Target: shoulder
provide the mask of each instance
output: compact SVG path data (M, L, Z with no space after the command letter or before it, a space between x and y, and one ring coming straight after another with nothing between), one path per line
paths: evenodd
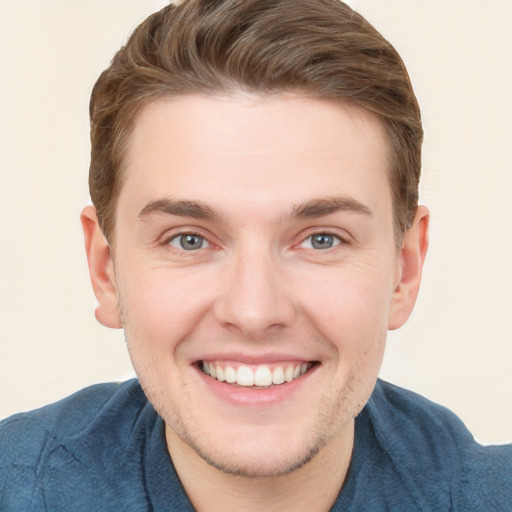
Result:
M52 441L58 442L59 438L71 437L89 423L113 396L121 385L118 384L102 384L89 387L53 404L25 413L16 414L0 422L0 440L5 448L0 455L2 465L11 458L14 460L29 464L38 458L33 456L34 449Z
M53 470L57 467L77 469L76 473L84 474L84 469L95 466L94 457L99 451L93 443L102 443L106 445L122 447L123 442L129 438L134 421L140 411L148 404L137 380L124 383L101 384L86 388L60 401L36 410L11 416L0 423L0 504L13 510L30 509L28 504L37 502L37 494L41 492ZM115 442L111 439L114 434L116 437Z
M0 455L0 460L4 461L12 451L16 452L17 461L25 451L24 447L31 449L37 442L52 440L57 442L82 437L87 430L92 427L100 414L104 414L113 409L121 409L128 402L131 407L145 405L146 399L137 381L131 381L124 383L113 383L93 385L77 392L72 395L57 402L29 412L16 414L0 422L0 438L8 449L3 451Z
M435 493L438 497L442 488L446 498L459 510L509 510L512 503L512 445L496 447L485 447L477 443L463 423L453 412L413 392L379 381L367 406L367 410L378 442L388 454L404 482L411 488L413 493L422 494Z

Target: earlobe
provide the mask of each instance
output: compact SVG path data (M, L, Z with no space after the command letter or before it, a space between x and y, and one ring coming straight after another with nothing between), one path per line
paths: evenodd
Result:
M81 220L83 229L90 276L95 295L97 299L98 303L95 313L97 320L105 326L113 328L121 328L122 326L120 319L115 283L115 277L111 249L100 228L95 209L93 206L88 206L83 209L81 216Z
M426 207L421 206L417 209L413 224L409 230L405 233L397 263L396 286L392 296L388 326L390 330L398 329L407 321L414 307L418 294L420 286L423 266L425 259L428 247L429 212Z

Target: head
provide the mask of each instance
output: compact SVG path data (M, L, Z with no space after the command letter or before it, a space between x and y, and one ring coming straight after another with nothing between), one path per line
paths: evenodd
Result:
M104 234L111 243L115 225L116 201L122 186L126 163L126 146L139 112L152 101L188 94L207 95L236 95L241 92L265 95L293 92L304 96L360 106L376 115L382 124L387 139L389 163L387 171L393 197L395 235L398 249L403 235L410 226L417 208L423 134L419 108L404 64L397 52L367 21L339 0L279 0L213 1L187 0L173 3L151 16L137 28L125 46L115 56L109 68L102 73L94 88L90 105L92 150L89 182L91 196Z
M96 83L91 103L92 132L91 193L94 205L84 211L83 219L91 276L98 301L97 317L104 325L124 328L132 361L147 396L165 420L170 453L186 452L227 473L249 476L271 476L289 473L352 439L353 421L372 392L382 359L387 329L400 327L409 316L417 295L427 242L427 212L416 205L422 133L418 108L405 68L394 49L363 19L338 0L188 0L178 5L171 5L144 21Z

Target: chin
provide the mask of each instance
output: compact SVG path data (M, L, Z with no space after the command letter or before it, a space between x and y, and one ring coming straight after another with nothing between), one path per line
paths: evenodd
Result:
M189 445L206 463L226 474L249 478L260 478L281 476L289 474L303 467L317 455L325 443L318 441L300 448L280 446L277 450L273 445L249 447L244 446L242 450L233 450L228 453L204 449L199 446Z
M289 474L308 464L331 440L331 435L311 422L296 431L296 425L268 425L258 427L238 425L236 429L225 425L211 424L209 430L191 431L184 425L197 424L197 422L183 422L175 418L168 418L166 433L168 445L181 445L180 451L186 450L193 457L198 457L210 466L230 475L252 478L276 477Z

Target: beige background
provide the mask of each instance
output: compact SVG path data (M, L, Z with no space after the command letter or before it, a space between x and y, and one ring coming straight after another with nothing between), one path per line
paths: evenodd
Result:
M406 61L422 107L426 131L422 200L432 211L431 247L417 309L407 326L391 335L381 376L448 406L461 416L479 440L488 443L512 441L512 129L512 0L355 0L351 2L391 40ZM88 202L88 95L97 76L137 23L166 1L147 0L0 0L0 418L53 401L91 383L127 378L131 371L121 332L104 329L93 319L94 298L89 284L79 221L80 208Z

